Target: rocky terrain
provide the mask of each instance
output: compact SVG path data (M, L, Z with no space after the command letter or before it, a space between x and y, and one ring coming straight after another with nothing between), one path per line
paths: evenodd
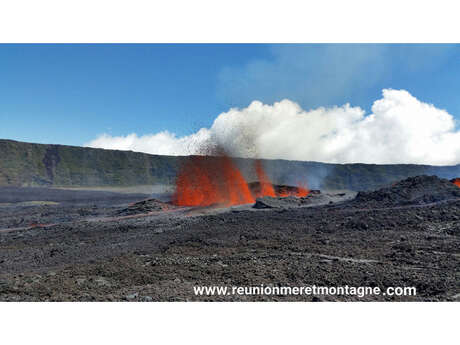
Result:
M71 146L27 143L0 139L0 186L22 187L26 186L57 187L90 187L110 186L173 185L180 167L191 157L156 155L128 151L110 150ZM308 187L315 189L345 189L358 191L373 190L412 176L427 174L451 179L460 176L460 165L452 166L436 166L405 164L379 165L371 164L334 164L315 162L276 160L261 160L270 180L276 184L295 184L300 181L308 181ZM254 171L254 160L238 158L235 161L249 182L258 181ZM206 156L206 160L212 160L216 157Z
M452 182L445 179L440 179L435 176L416 176L397 182L390 186L371 192L359 192L354 202L356 205L366 205L376 207L388 207L402 205L420 205L434 203L441 201L455 200L460 197L460 189Z
M323 191L309 199L308 203L277 200L275 205L265 208L242 205L228 208L216 207L179 207L140 195L108 199L104 202L83 203L65 202L63 195L60 202L29 205L10 203L0 207L0 301L255 301L259 300L276 301L455 301L460 299L460 189L450 182L436 177L421 176L403 181L377 191L354 194ZM239 295L223 296L194 295L193 286L257 286L262 284L272 286L377 286L383 289L389 286L416 287L416 296L312 296L243 296ZM327 204L320 201L329 194Z

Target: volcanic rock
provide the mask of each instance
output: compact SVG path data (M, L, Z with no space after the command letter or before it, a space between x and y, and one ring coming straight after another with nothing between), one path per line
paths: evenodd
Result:
M284 208L295 207L300 206L301 202L301 198L293 197L294 196L284 197L272 197L267 196L267 197L256 198L256 202L253 206L253 208L259 209L274 208Z
M287 197L269 197L269 196L257 198L253 208L258 209L271 208L290 209L288 208L302 207L317 206L340 203L351 200L355 195L355 193L349 192L340 193L328 192L323 193L319 190L310 190L309 194L304 197L289 196Z
M144 214L156 211L168 210L176 207L169 203L163 202L159 200L155 199L148 199L129 205L128 207L121 210L117 212L117 215L127 216L129 215Z
M358 204L366 204L371 206L382 207L404 205L428 204L453 199L460 198L460 189L448 180L439 178L436 176L429 176L423 175L421 176L411 177L393 184L392 186L383 188L376 191L368 192L359 192L356 197L353 203Z
M282 185L272 184L274 191L277 195L295 195L300 192L299 191L299 187L286 185ZM261 191L261 183L257 181L255 182L250 182L248 185L250 190L253 195L258 195ZM309 193L319 194L321 192L318 190L310 190Z
M150 212L148 217L113 217L114 210L126 208L127 199L112 200L111 204L101 204L91 218L79 214L78 209L93 207L67 204L41 207L15 206L0 207L0 301L186 301L306 301L308 296L241 295L223 296L194 295L192 286L211 286L219 281L241 286L250 282L256 286L279 282L286 286L295 286L304 281L313 282L318 286L408 286L417 288L416 295L406 296L370 295L362 297L346 295L319 295L325 301L451 301L459 300L458 279L460 236L460 197L448 202L402 207L374 208L362 202L355 207L345 198L356 193L342 190L325 190L319 195L298 199L307 203L296 207L259 210L242 205L225 208L181 208L169 211ZM21 218L24 227L32 222L56 224L45 229L16 228ZM132 204L131 209L140 205L175 207L157 200ZM442 181L433 190L441 194L446 190ZM318 206L317 201L323 199L335 205ZM426 192L426 183L422 183L422 191Z

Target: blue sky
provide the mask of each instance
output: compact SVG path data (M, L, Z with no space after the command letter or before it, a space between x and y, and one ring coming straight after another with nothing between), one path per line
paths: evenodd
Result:
M153 44L101 45L68 44L64 45L14 45L2 44L0 48L0 137L29 142L81 145L104 133L114 136L136 133L142 135L167 130L181 136L195 132L202 127L209 127L216 116L232 107L245 107L254 100L270 103L286 98L298 103L305 109L349 103L353 106L359 106L369 112L373 102L381 97L382 88L405 89L418 99L446 110L460 121L460 45L454 45L245 45L157 45Z

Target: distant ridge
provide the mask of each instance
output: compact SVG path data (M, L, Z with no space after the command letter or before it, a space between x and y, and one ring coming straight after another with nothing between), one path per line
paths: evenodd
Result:
M109 150L61 145L36 144L0 139L0 186L105 186L129 186L155 184L173 184L178 168L187 157L154 155L129 151ZM334 189L371 190L390 184L395 181L418 175L434 175L450 179L460 176L460 165L452 166L437 166L406 164L385 165L367 164L333 164L314 162L275 160L263 160L267 172L276 184L294 184L299 181L307 181L311 188ZM238 158L237 163L250 181L255 179L252 170L253 160Z
M136 152L98 149L82 147L59 145L36 144L7 140L0 140L0 186L128 186L148 184L168 183L174 179L180 157L150 155Z

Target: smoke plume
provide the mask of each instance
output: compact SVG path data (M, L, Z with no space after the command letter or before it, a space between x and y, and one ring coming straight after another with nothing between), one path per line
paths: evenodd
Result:
M253 158L281 159L338 163L369 163L382 164L405 163L443 165L451 165L460 163L460 132L455 125L454 117L444 110L418 100L405 90L384 89L382 98L374 102L370 114L366 115L363 109L348 104L326 108L322 107L311 110L304 110L297 104L287 99L268 105L254 100L246 109L233 108L217 117L210 128L203 128L191 135L180 137L168 132L139 136L132 134L116 137L104 134L85 145L90 147L136 151L164 155L179 155L202 154L213 147L220 147L233 156Z

